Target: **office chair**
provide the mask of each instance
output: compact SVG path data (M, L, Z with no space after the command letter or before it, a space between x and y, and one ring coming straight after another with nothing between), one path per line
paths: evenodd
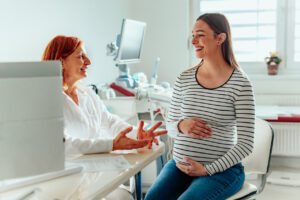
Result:
M226 200L241 200L256 199L256 196L263 191L266 181L269 169L271 155L272 149L273 144L274 134L273 130L270 124L264 120L257 118L256 117L255 121L254 146L253 151L249 156L245 158L242 162L244 166L246 175L249 174L257 174L261 181L258 187L250 183L246 180L241 190Z

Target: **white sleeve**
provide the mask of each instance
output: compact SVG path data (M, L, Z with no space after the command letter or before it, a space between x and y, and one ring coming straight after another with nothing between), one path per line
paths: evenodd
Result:
M70 130L65 126L64 134L65 138L65 154L78 154L99 153L108 152L112 151L113 145L113 139L123 130L131 125L127 123L119 117L108 112L105 106L99 97L91 90L87 89L86 91L91 98L93 102L94 109L99 118L99 124L98 128L100 133L99 132L99 137L90 138L88 137L78 137L74 136L72 128L76 130L76 124L69 125ZM136 128L134 128L127 136L132 138L136 138Z
M107 110L104 104L101 99L97 95L93 93L94 94L91 94L99 112L101 115L101 127L102 127L108 131L109 131L113 138L115 138L120 132L129 127L131 126L133 126L122 119L118 116L107 111ZM137 129L135 126L131 132L126 135L131 138L136 139L136 135Z
M65 152L67 155L70 154L82 154L97 153L101 153L108 152L112 151L113 145L113 139L100 139L102 138L96 139L85 139L73 137L67 134L67 132L66 130L64 135L65 137Z

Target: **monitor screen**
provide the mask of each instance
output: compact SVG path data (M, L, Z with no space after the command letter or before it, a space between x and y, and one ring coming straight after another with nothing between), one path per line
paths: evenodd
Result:
M115 60L116 60L118 64L125 64L136 63L140 61L142 47L143 45L144 36L145 36L146 23L138 21L127 19L123 19L121 31L121 34L118 36L117 41L118 51Z

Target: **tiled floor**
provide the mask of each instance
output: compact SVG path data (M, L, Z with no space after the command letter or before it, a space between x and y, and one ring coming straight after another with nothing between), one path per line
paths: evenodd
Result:
M300 186L292 186L273 184L267 183L262 193L258 196L257 200L300 200ZM281 172L282 176L293 176L294 174L294 180L297 180L297 184L299 185L299 181L298 183L300 173L300 169L298 168L284 168L280 167L281 168L273 168L269 169L274 172ZM270 178L279 177L277 176L272 176L272 172L269 177ZM287 174L285 173L290 173L289 172L293 174Z
M300 200L300 187L282 186L270 184L267 184L265 188L262 193L258 196L257 200Z

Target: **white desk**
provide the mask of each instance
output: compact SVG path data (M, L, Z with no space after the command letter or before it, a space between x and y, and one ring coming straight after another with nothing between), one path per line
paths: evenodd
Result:
M131 168L121 171L89 172L83 172L76 174L55 179L37 184L31 185L21 188L8 191L0 194L0 200L12 199L11 197L19 194L23 194L33 188L39 188L42 195L51 199L97 199L104 197L115 189L121 184L140 171L159 156L164 153L164 144L162 143L158 146L154 145L153 150L143 149L137 153L123 154L120 150L120 153L95 154L82 156L82 158L97 158L102 157L123 155L130 164L132 165Z
M256 108L256 116L263 119L268 120L276 120L281 116L291 117L294 115L300 115L300 106L288 106L266 105L257 105Z

